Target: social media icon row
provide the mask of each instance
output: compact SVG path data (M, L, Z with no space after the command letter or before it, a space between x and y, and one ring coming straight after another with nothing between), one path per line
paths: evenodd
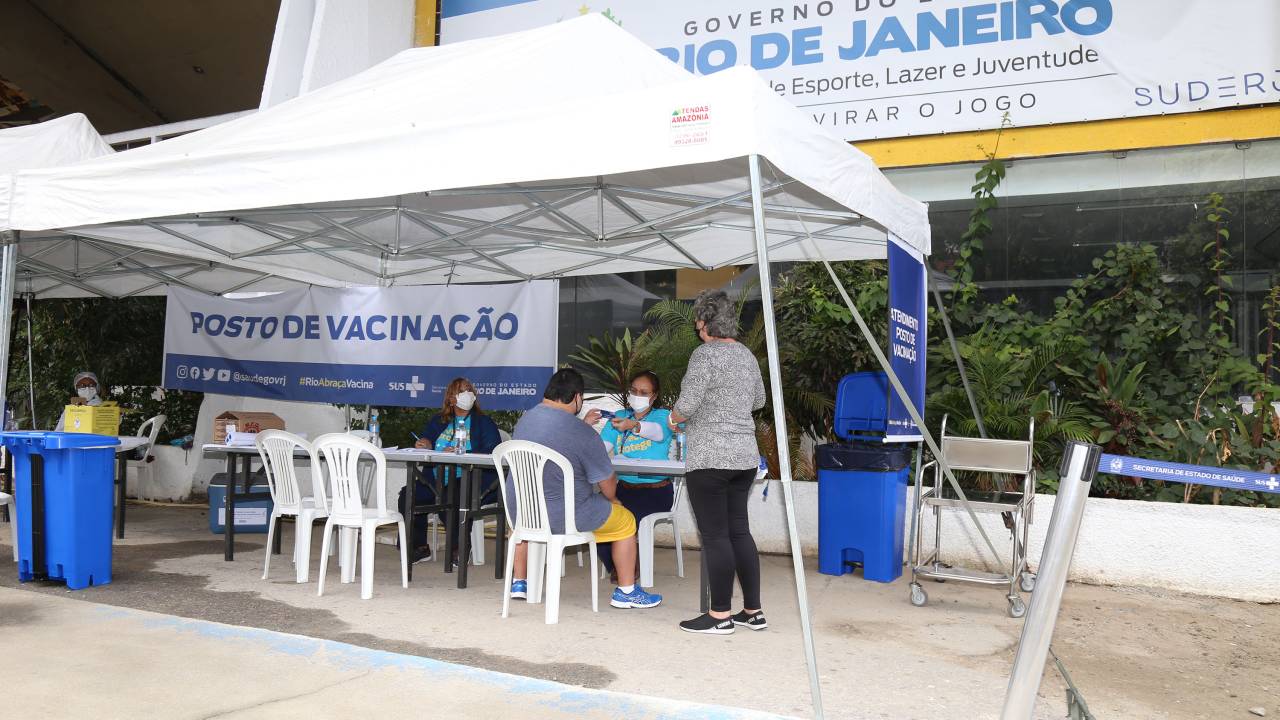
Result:
M189 378L195 380L213 381L215 379L221 382L228 382L232 379L230 370L224 368L220 369L211 367L203 368L196 366L190 366L180 365L175 368L176 374L179 379L184 379Z

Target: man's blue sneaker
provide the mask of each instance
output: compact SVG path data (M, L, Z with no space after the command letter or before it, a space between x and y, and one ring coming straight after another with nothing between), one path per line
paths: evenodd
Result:
M527 599L528 593L526 580L512 580L510 597L517 599Z
M613 607L626 609L631 608L650 608L659 605L663 599L661 595L646 592L637 585L631 593L624 593L621 588L615 588L611 598L610 603Z

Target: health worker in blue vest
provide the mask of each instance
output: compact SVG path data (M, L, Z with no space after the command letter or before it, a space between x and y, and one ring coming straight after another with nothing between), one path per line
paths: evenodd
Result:
M620 411L602 428L601 437L610 454L639 459L670 460L672 441L672 433L668 425L669 410L659 407L661 391L659 376L650 371L643 371L630 378L628 397L628 408ZM674 498L674 488L669 477L618 474L617 498L635 517L637 524L649 514L671 511ZM608 544L600 544L599 556L612 576L616 574Z
M427 448L443 452L455 452L460 440L466 453L490 454L501 441L499 430L493 420L481 411L474 386L466 378L460 377L450 382L445 391L442 410L431 417L416 436L415 448ZM427 521L414 523L414 557L425 560L431 556L427 539ZM496 471L488 470L483 473L481 492L483 505L498 501L498 484ZM438 502L434 483L418 480L415 502L420 505L430 505ZM463 470L453 465L445 469L446 482L455 482ZM424 465L423 477L432 478L436 472L435 465ZM399 498L400 512L405 513L405 492L402 488ZM444 516L441 512L440 519L444 523Z

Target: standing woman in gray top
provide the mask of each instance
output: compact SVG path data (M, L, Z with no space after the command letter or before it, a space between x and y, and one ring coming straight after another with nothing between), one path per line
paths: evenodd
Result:
M684 631L711 634L731 634L737 624L756 631L768 627L760 604L760 570L758 552L749 528L748 499L760 463L752 412L764 407L765 391L757 359L751 351L736 340L738 321L736 306L723 291L703 291L694 303L695 328L704 343L692 353L679 398L670 414L669 424L686 423L686 480L690 502L701 535L710 586L710 613L679 623ZM735 574L743 592L744 609L735 615L730 615Z

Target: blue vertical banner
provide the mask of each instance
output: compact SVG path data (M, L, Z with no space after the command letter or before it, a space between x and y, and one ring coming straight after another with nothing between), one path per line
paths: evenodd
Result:
M926 270L923 256L890 233L888 247L888 306L889 356L890 366L905 388L919 413L923 416L925 404L925 384L927 337ZM920 432L902 401L890 385L889 396L887 433L884 442L908 442L922 440Z

